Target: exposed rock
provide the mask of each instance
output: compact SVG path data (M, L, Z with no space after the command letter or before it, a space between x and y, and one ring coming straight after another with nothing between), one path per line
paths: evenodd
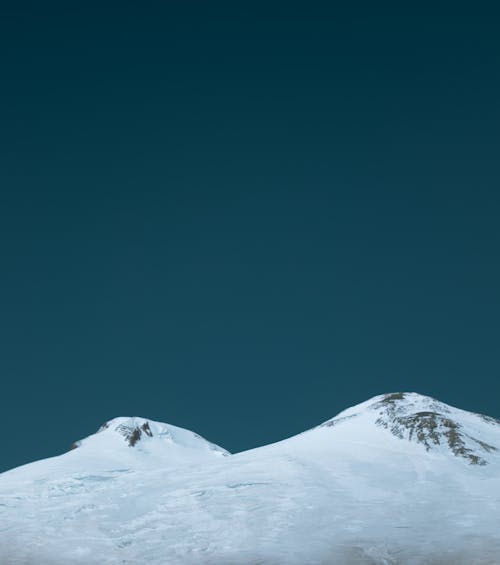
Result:
M461 425L448 416L450 412L449 408L432 398L428 398L427 406L433 410L412 412L412 404L406 397L404 393L396 393L387 395L374 406L380 411L375 424L387 429L398 438L416 442L425 446L427 451L436 446L447 446L453 454L466 460L471 464L484 465L488 462L482 457L482 452L497 451L496 447L488 444L464 432Z
M320 427L333 427L339 424L340 423L348 420L355 417L355 415L348 415L350 416L346 416L334 418L325 422L325 423L321 424Z
M134 426L125 424L118 425L116 429L120 434L124 436L128 443L130 447L133 447L141 438L143 434L153 438L153 434L151 430L148 422L144 422L141 426L138 425Z

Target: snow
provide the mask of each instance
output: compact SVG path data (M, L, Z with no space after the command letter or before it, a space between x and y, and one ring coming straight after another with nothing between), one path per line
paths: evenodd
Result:
M0 475L0 563L11 565L212 564L216 565L281 564L322 564L487 565L500 564L500 454L500 423L413 393L396 395L382 395L343 412L315 428L281 442L232 455L188 430L142 418L116 418L67 454L26 465ZM129 439L135 430L143 431L133 446Z

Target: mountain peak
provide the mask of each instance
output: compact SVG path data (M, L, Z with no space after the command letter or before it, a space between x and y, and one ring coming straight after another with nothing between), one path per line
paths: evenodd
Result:
M95 433L74 443L70 448L91 447L101 449L121 450L127 448L133 448L142 452L156 453L163 452L169 447L178 449L183 448L191 450L216 452L223 455L229 454L226 450L208 441L194 432L176 426L139 417L118 417L104 423Z
M428 396L410 392L397 392L378 396L342 412L337 416L321 425L321 427L332 427L353 418L368 419L372 425L386 430L399 439L422 445L428 451L436 451L447 452L472 464L485 466L488 462L486 454L498 451L499 447L492 443L492 427L500 426L500 422L492 418L455 408Z
M116 418L102 425L97 433L101 432L108 429L112 429L123 437L130 447L133 447L142 437L153 437L153 433L149 421L143 418L136 417L126 418L120 417L122 418Z

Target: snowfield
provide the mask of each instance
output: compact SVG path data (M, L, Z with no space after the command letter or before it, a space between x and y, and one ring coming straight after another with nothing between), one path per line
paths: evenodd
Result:
M74 449L63 455L28 464L0 475L0 565L112 565L116 564L317 565L500 565L500 421L467 412L414 393L384 394L347 410L315 428L281 442L233 455L188 430L142 418L117 418L105 424L97 433L74 444Z

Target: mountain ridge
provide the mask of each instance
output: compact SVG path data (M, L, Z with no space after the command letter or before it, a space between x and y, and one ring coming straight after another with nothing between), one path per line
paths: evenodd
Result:
M32 463L0 474L0 563L15 565L178 565L499 565L500 545L500 421L462 410L416 393L381 394L346 410L310 430L275 443L233 454L188 430L137 416L111 419L66 454Z

